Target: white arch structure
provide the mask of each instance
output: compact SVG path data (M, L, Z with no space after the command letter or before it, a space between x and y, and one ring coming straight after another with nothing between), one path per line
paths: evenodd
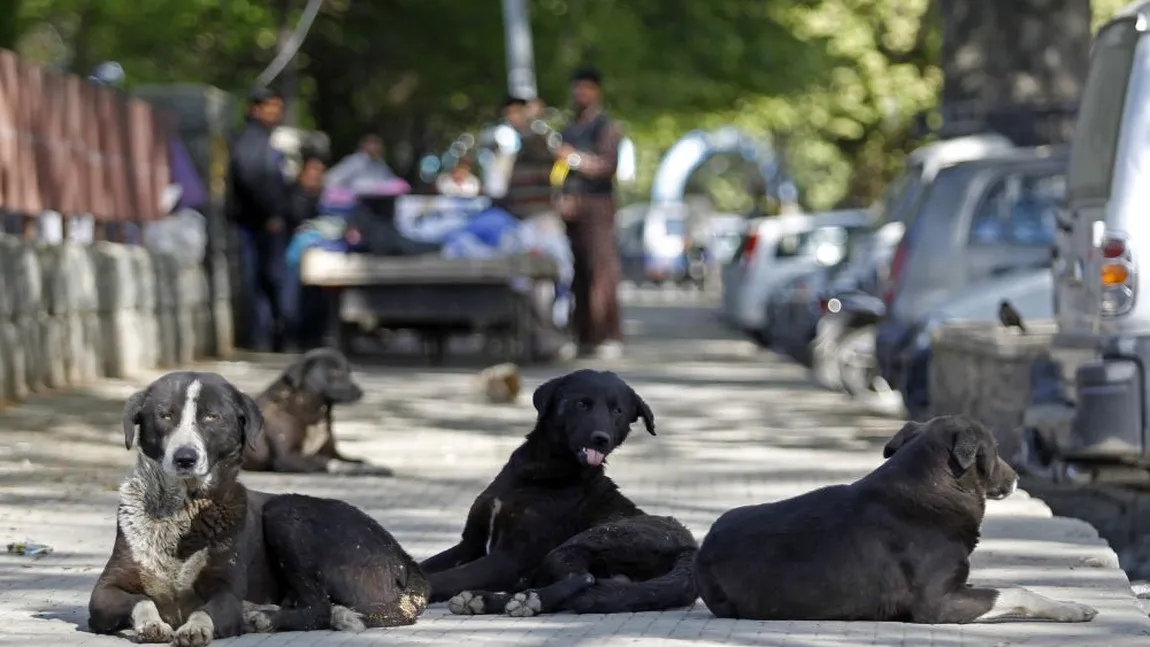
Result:
M688 133L671 147L663 157L656 172L652 186L651 207L675 205L682 203L687 183L692 173L711 157L721 154L735 155L756 166L766 182L769 191L777 188L781 181L779 165L773 150L767 143L752 137L736 128L728 126L712 131L695 130Z

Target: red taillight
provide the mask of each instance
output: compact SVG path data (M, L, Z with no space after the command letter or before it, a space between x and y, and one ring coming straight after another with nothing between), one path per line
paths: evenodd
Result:
M1114 259L1121 258L1126 255L1127 249L1125 240L1116 238L1110 238L1105 240L1101 248L1104 258L1109 259Z
M742 261L744 265L748 265L753 260L753 256L756 249L759 237L757 233L751 233L746 238L742 253Z
M904 238L897 247L891 261L883 295L883 300L886 305L890 306L893 300L896 285L904 268L908 252L908 247Z

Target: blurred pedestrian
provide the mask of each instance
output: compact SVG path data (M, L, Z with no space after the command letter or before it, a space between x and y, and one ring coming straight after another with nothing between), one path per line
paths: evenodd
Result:
M532 228L539 235L556 239L562 244L566 233L565 228L555 209L550 180L551 169L555 161L547 141L547 132L534 130L531 123L543 115L543 102L537 99L529 101L515 97L508 97L504 104L504 120L517 134L518 146L512 163L506 193L494 202ZM535 346L541 358L568 359L576 353L566 330L557 325L555 311L556 302L565 303L561 297L566 286L555 285L549 290L536 290L532 295L535 330Z
M622 351L621 316L616 295L622 272L615 231L614 179L622 134L618 124L602 110L601 75L597 70L587 68L575 72L571 79L571 98L575 113L574 120L562 132L562 143L553 155L568 168L558 201L560 215L565 220L575 262L573 287L575 306L573 322L582 354L608 359L619 356Z
M284 107L283 98L270 88L257 88L249 96L246 124L231 144L229 152L227 217L237 228L240 245L242 290L248 309L246 343L253 350L266 351L282 343L282 319L279 304L288 232L284 218L286 187L282 169L283 155L271 146L271 135L282 119Z
M327 171L324 181L326 187L357 189L371 184L383 182L396 178L396 175L383 158L383 142L379 135L369 132L360 138L357 152L345 157Z
M470 159L466 157L461 157L449 172L441 174L436 181L436 190L440 195L459 197L476 197L480 195L482 186L478 178L472 173Z
M535 119L534 115L543 113L541 109L532 110L531 102L515 97L509 97L504 103L504 120L515 132L518 138L518 149L514 157L505 195L496 202L514 216L522 220L541 215L556 215L549 178L554 161L553 153L548 147L545 133L538 133L532 130L531 123Z
M302 285L298 269L285 266L280 291L280 305L283 321L283 344L285 352L295 352L304 347L309 348L318 345L326 321L322 288ZM324 187L324 174L326 167L323 158L313 152L305 152L298 177L288 190L284 216L289 240L298 228L319 215L319 203Z

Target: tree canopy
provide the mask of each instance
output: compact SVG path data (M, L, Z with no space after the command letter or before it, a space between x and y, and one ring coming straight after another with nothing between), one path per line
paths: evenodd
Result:
M552 104L565 104L567 76L575 65L592 64L603 71L610 112L624 121L639 150L641 189L647 186L662 152L689 129L730 124L772 140L781 149L809 207L828 207L845 199L857 205L872 199L912 145L911 117L935 106L941 79L937 64L938 40L929 0L718 0L691 2L656 0L537 0L531 3L536 67L541 97ZM363 131L379 131L399 169L469 129L493 119L506 89L501 3L451 0L327 0L297 59L304 123L329 132L336 150L345 153ZM58 63L81 75L102 59L120 61L130 83L203 82L242 93L274 56L278 29L297 19L305 1L207 0L155 3L126 0L20 0L0 8L0 42L19 46L21 34L56 33L70 51ZM25 49L32 52L53 51L36 44L44 38L28 38ZM719 191L721 200L737 202L739 191ZM1094 0L1112 14L1114 0Z

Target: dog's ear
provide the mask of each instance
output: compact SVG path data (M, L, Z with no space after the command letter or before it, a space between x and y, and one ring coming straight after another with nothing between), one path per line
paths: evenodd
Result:
M883 449L883 458L887 459L894 455L897 451L913 438L920 432L924 425L914 421L908 421L886 444Z
M257 403L247 394L236 388L235 394L239 420L244 441L249 447L254 448L257 439L262 430L263 424L263 418Z
M634 422L642 419L648 433L653 436L656 436L654 414L649 406L641 396L640 396L628 384L628 390L630 393L635 409L635 418L630 422Z
M534 407L537 411L539 420L542 420L547 417L553 407L556 403L561 387L569 376L566 375L554 378L540 385L535 391L532 399Z
M288 366L283 372L281 377L291 388L298 388L302 386L306 375L306 371L310 363L305 357L299 357Z
M955 427L951 452L955 462L963 472L970 469L978 458L981 441L981 436L976 428L968 424L963 424Z
M144 389L131 395L127 400L124 407L122 415L122 423L123 427L125 448L130 451L134 444L136 433L136 429L140 421L140 416L146 393Z

